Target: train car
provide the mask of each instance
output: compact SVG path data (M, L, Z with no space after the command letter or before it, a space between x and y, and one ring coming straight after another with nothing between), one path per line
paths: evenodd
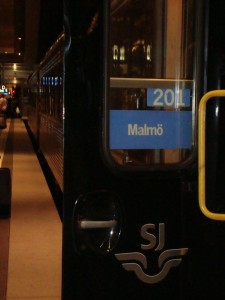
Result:
M62 33L51 47L38 67L28 80L30 95L28 124L38 145L39 149L45 158L62 191L63 189L63 121L64 117L63 88L63 66L64 44L64 34Z
M109 299L113 300L166 299L214 299L225 300L225 211L224 192L225 174L224 149L225 91L224 65L225 59L225 2L217 0L76 0L64 0L65 40L65 71L64 94L65 98L64 159L63 277L62 300Z
M39 81L38 70L35 70L30 76L28 79L29 92L29 102L28 100L26 107L25 105L25 109L27 112L27 123L38 145L39 130L38 129L39 124L38 120L39 92L39 87L38 85Z

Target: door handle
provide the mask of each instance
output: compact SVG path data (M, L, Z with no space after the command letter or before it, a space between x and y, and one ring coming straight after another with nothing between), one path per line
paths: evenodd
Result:
M215 213L209 210L206 205L206 197L205 174L205 169L206 165L205 163L206 141L206 105L208 100L212 98L219 97L225 97L225 90L214 90L216 91L211 91L205 94L202 98L199 105L199 111L198 134L198 199L200 208L203 214L207 217L214 220L221 221L225 221L225 214L219 213Z
M82 194L76 199L73 212L73 242L75 250L81 253L90 255L101 254L103 255L112 251L117 245L120 238L122 226L122 219L123 221L121 206L122 201L117 193L106 190L98 190L93 192Z
M88 229L105 228L111 228L116 227L117 223L117 221L116 220L102 221L83 220L78 222L80 228L83 229Z

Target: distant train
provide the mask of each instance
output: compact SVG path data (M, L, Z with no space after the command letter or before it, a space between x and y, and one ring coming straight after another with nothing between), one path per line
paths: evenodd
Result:
M48 51L38 67L28 79L29 92L28 115L28 125L39 149L44 156L57 182L63 191L63 121L64 117L63 90L63 64L64 42L64 34L62 33Z

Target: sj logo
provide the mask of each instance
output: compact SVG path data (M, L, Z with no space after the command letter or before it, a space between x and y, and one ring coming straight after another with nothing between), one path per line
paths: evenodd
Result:
M165 224L160 222L158 229L158 238L153 233L156 229L155 224L147 224L143 225L140 232L141 236L145 241L145 243L141 245L141 249L144 251L152 250L161 252L158 258L158 268L159 270L157 274L151 275L147 274L148 264L148 260L144 254L140 252L122 253L115 254L116 258L121 261L124 269L128 271L133 271L140 280L145 283L149 284L153 284L157 283L161 281L166 277L169 272L171 268L179 266L182 260L182 256L186 254L189 248L169 249L161 251L164 248L165 244Z

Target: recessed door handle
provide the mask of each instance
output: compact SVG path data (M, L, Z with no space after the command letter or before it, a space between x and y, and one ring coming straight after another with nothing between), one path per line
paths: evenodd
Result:
M111 228L116 227L117 223L117 221L116 220L100 221L87 220L83 220L78 222L78 226L82 229L88 229L105 228Z

